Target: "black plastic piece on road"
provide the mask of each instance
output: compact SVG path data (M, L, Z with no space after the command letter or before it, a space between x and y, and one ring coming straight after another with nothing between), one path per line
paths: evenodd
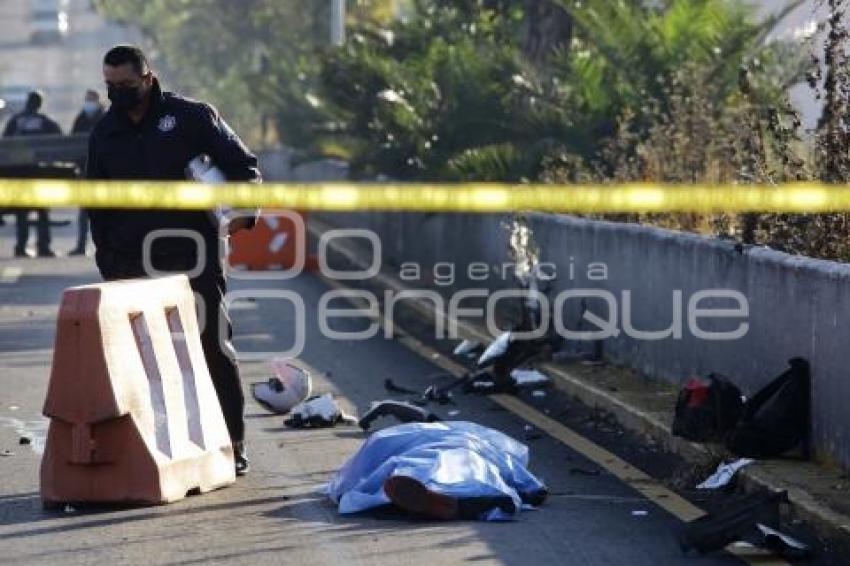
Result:
M420 407L405 402L390 400L386 400L378 403L371 409L358 421L358 425L365 431L368 431L374 421L384 416L390 416L394 417L403 423L414 422L435 422L441 420L439 417Z

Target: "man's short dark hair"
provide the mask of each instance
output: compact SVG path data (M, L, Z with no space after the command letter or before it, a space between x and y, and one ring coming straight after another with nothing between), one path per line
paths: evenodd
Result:
M144 75L148 73L150 69L148 61L142 50L138 47L130 45L119 45L109 50L104 58L104 64L115 67L127 64L130 64L135 71L140 75Z
M42 107L43 101L43 96L40 91L34 90L29 92L25 105L26 110L30 112L37 112Z

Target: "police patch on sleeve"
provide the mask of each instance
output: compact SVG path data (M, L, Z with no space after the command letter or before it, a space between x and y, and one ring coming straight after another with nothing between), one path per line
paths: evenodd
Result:
M164 133L172 131L176 127L177 123L176 118L172 115L166 115L161 118L158 124L158 129Z

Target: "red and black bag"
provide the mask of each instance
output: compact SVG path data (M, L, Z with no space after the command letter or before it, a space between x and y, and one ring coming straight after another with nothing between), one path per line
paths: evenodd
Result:
M695 377L690 379L681 390L678 397L672 431L674 435L696 442L722 441L739 420L743 412L743 401L741 391L733 383L715 374L710 374L707 379Z

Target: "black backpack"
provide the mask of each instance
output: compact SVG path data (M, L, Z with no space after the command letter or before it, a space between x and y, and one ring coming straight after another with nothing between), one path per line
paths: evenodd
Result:
M722 441L727 433L733 428L742 415L743 403L741 391L733 383L715 374L710 374L707 379L694 377L689 380L679 392L672 429L673 434L695 442Z
M790 367L745 403L742 418L727 437L726 445L728 449L737 455L753 458L769 458L779 456L802 444L804 459L809 457L810 405L811 380L809 364L804 358L794 358L788 361Z

